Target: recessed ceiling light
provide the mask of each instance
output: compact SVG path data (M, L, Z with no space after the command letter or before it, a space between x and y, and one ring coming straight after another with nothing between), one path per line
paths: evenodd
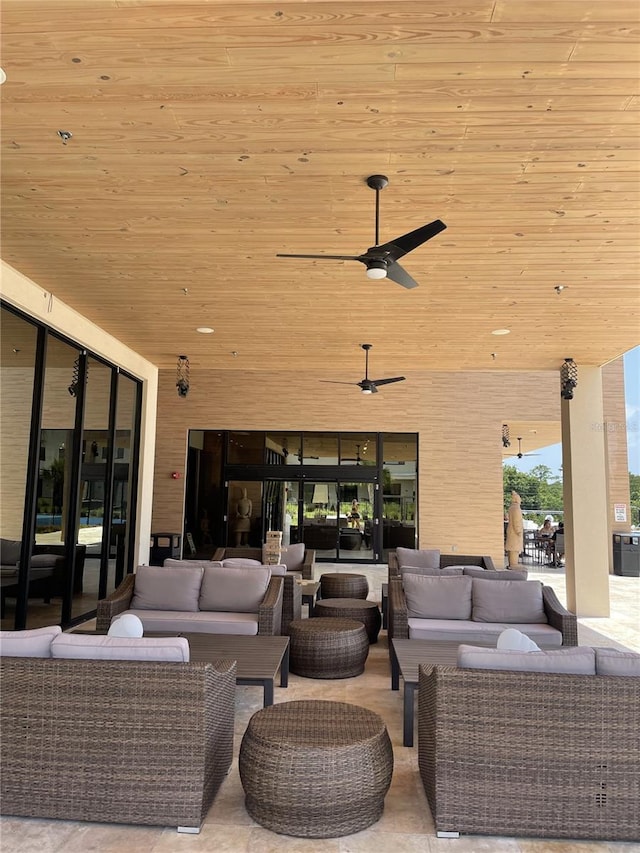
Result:
M491 334L494 335L498 336L505 335L509 334L511 330L503 328L504 329L497 329L492 331Z
M210 327L206 327L202 326L204 327L199 327L195 330L199 333L204 334L210 334L214 332L214 329Z

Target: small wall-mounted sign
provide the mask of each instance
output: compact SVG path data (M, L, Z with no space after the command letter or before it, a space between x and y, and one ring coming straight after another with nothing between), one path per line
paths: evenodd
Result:
M615 522L619 522L626 523L627 519L627 505L623 503L615 503L614 506L614 518Z

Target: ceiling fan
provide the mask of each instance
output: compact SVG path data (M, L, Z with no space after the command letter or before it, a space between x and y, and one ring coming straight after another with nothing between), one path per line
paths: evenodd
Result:
M531 456L537 456L541 454L533 453L524 453L523 454L521 445L522 439L521 437L517 437L518 445L518 449L517 458L521 459L524 456L528 457Z
M434 221L385 243L379 244L379 193L390 183L385 175L372 175L366 179L367 185L376 191L375 222L375 244L360 255L354 256L339 255L291 254L278 253L276 257L346 260L358 261L366 265L366 275L371 279L389 278L407 289L418 287L418 283L397 263L398 260L444 230L447 226L439 219Z
M342 462L355 462L358 466L364 461L360 455L360 449L361 445L356 443L356 457L342 457Z
M365 351L365 376L359 383L354 383L326 380L319 380L325 382L329 382L333 384L339 384L356 385L361 388L363 393L368 394L377 393L378 387L379 386L406 380L404 376L374 380L368 377L368 367L369 351L372 347L372 344L361 344L361 348Z

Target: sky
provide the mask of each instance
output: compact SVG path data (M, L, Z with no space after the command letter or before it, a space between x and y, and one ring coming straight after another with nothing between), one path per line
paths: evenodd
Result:
M627 436L629 467L630 472L634 474L640 474L640 347L636 347L624 355L625 393ZM528 472L538 465L544 465L550 468L556 476L560 476L562 461L561 443L536 450L537 455L518 459L516 456L504 459L504 463L514 466L519 471Z

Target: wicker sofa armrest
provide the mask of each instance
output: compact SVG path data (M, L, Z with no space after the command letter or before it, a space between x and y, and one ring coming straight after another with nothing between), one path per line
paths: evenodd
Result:
M284 580L282 576L272 576L266 592L259 609L259 615L258 634L275 635L281 635Z
M578 646L577 620L576 615L567 610L559 601L553 588L549 586L543 586L543 605L549 624L561 632L563 639L563 646Z
M315 549L306 549L304 558L301 570L303 579L308 580L314 580L315 559L316 553Z
M121 583L112 594L105 599L98 601L97 609L96 632L100 634L107 634L113 617L128 610L134 593L135 578L135 574L127 574Z
M388 639L409 639L407 606L401 578L392 578L389 584L388 597Z
M397 554L395 550L388 552L388 581L390 582L392 578L400 576L399 572L399 568Z

